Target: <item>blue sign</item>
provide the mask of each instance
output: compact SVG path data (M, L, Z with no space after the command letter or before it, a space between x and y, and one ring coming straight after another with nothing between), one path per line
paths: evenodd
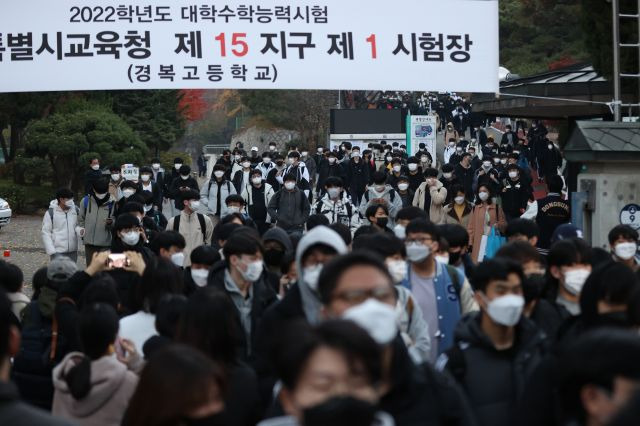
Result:
M640 230L640 206L636 204L628 204L621 210L620 215L620 223L624 225L628 225L636 230Z

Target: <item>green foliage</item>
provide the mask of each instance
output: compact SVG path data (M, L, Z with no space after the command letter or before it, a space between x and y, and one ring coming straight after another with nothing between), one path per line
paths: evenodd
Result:
M5 199L9 204L13 212L21 212L24 210L27 200L27 191L25 187L20 185L15 184L11 182L3 182L0 186L0 197Z
M19 153L15 159L14 163L14 167L24 170L24 174L27 181L34 185L40 185L43 180L50 180L52 173L51 163L47 159L40 157L28 157L23 154L25 153Z
M183 160L183 164L191 166L192 160L191 156L185 152L171 151L168 152L162 152L159 157L160 161L161 161L161 165L164 169L166 173L170 173L170 172L174 167L174 158L180 158Z
M131 128L119 117L107 109L95 107L80 111L54 114L44 119L34 121L26 128L26 155L48 160L52 166L57 186L71 186L77 189L81 184L81 177L91 156L97 155L104 164L142 163L147 155L147 148Z
M179 90L140 90L138 91L124 91L116 92L112 95L113 111L122 117L127 124L134 130L145 145L154 153L167 150L185 133L185 121L179 109L180 95Z

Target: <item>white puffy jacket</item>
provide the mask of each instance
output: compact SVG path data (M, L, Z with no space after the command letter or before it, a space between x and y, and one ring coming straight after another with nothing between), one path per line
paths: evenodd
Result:
M46 253L50 256L56 253L63 253L78 251L78 239L75 230L78 218L77 209L75 205L70 208L66 212L59 207L57 200L52 200L49 207L53 212L53 221L49 209L44 214L42 226L42 240Z

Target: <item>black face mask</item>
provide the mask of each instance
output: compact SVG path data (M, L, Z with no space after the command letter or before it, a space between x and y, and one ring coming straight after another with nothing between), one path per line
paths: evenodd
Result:
M264 253L264 260L266 264L270 266L279 267L281 264L284 256L284 252L280 250L276 249L266 249Z
M457 252L449 252L449 264L451 265L455 265L460 260L461 256L461 252L459 251Z
M387 226L388 222L388 217L377 217L376 219L376 223L379 227L384 228Z
M303 410L303 426L371 426L375 417L375 406L368 402L351 397L334 397L316 406Z
M183 418L181 424L188 426L226 426L230 424L224 416L223 413L217 413L206 417L198 418Z
M545 284L546 280L545 276L542 274L532 274L524 278L522 284L523 292L523 296L527 304L534 300L538 299L543 288Z

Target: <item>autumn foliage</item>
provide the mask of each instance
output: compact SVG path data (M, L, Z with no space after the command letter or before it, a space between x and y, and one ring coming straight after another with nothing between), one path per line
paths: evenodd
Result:
M180 96L179 109L185 119L190 122L201 120L209 107L203 97L205 90L201 89L191 89L189 90L180 90Z

